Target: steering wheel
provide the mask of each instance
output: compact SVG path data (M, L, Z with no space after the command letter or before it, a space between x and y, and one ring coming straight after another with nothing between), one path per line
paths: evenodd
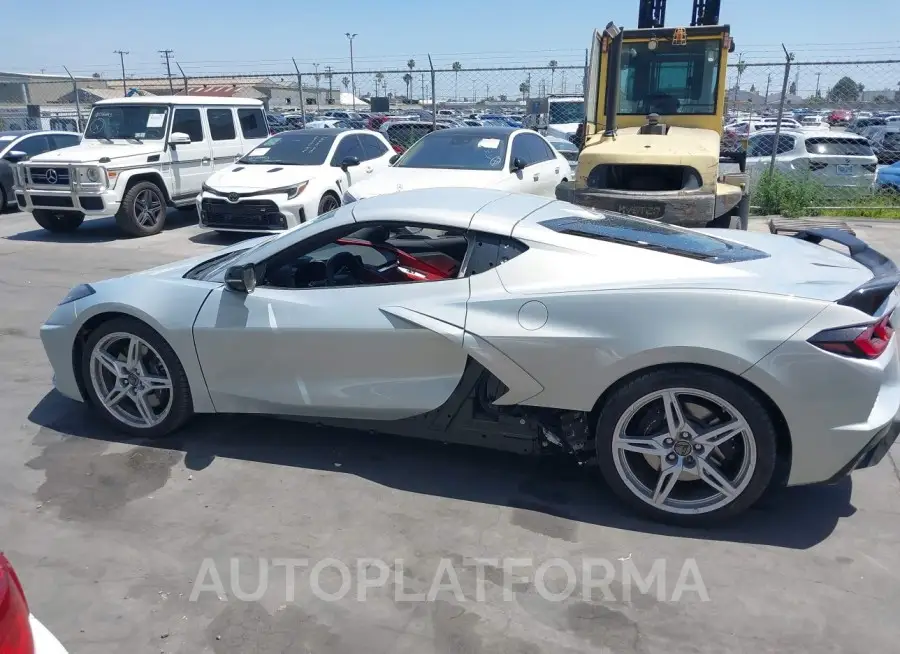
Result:
M342 251L330 257L326 263L326 281L328 286L338 286L359 283L361 274L365 272L365 269L360 258L348 251Z

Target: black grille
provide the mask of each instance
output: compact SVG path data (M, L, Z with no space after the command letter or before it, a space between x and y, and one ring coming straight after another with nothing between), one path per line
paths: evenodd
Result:
M41 184L67 186L70 184L69 168L30 167L31 182L35 184ZM54 174L56 179L52 181Z
M24 208L26 205L26 199L24 194L16 193L16 200L19 207Z
M64 196L33 195L31 197L33 205L37 207L74 207L72 197Z
M94 196L79 196L79 201L82 208L89 211L98 211L103 209L103 202L102 198Z
M248 199L233 204L223 199L207 199L202 200L201 207L201 224L212 228L251 229L286 229L286 219L280 212L277 205L272 200L258 200Z

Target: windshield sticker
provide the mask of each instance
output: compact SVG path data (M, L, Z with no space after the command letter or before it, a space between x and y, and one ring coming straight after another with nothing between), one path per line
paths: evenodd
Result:
M499 148L501 142L500 139L492 138L486 138L480 140L476 146L480 148L495 149Z
M134 138L137 139L144 139L146 136L146 132L138 132L134 134Z
M278 143L281 139L280 137L275 137L277 138L271 138L265 141L262 145L267 148L270 148Z
M163 126L165 118L165 113L152 113L154 114L149 114L146 125L147 128L158 128Z
M260 147L250 153L250 156L256 157L259 156L263 156L269 152L270 148L268 147Z

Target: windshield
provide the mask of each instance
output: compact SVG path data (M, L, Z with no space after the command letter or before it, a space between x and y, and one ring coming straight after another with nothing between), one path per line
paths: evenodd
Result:
M434 132L415 143L396 163L395 167L485 170L501 170L504 164L507 146L507 136L488 136L482 133L448 133Z
M336 136L311 134L298 131L296 132L285 132L269 138L238 161L243 164L284 165L321 165L325 163Z
M168 107L164 105L148 105L131 104L127 105L104 105L96 107L92 112L84 134L84 139L95 139L162 140L165 136Z
M808 138L806 141L806 149L808 153L829 155L848 156L873 156L873 152L868 142L863 139L843 139L832 137L823 137L821 138Z
M583 121L585 116L584 100L572 100L574 101L556 102L550 102L548 120L549 124L559 124L578 123Z
M659 40L652 51L646 42L624 43L622 53L619 112L623 115L646 115L653 112L662 115L686 114L693 115L714 115L716 111L721 43L720 39L687 40L686 45L673 45L670 41Z

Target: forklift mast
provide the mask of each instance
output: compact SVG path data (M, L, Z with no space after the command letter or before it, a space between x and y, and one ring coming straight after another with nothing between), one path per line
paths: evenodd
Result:
M640 0L638 29L658 29L665 27L665 16L667 0ZM693 0L691 26L713 26L718 24L721 4L721 0Z

